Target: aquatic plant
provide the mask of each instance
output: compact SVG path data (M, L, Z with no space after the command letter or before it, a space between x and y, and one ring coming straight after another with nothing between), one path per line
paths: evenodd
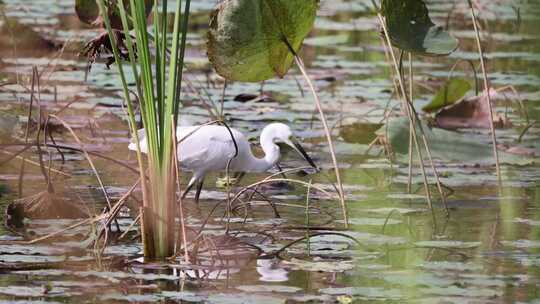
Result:
M184 11L182 11L182 2L178 0L174 15L173 33L168 32L167 16L160 12L167 12L168 0L153 2L152 35L148 31L148 23L146 13L148 6L148 0L115 1L97 0L99 11L109 38L114 58L122 83L124 96L128 111L130 128L137 144L139 142L134 105L136 101L140 104L140 112L148 145L148 153L146 166L138 146L137 153L143 197L143 205L140 210L141 216L143 245L145 257L151 259L163 259L173 255L175 251L175 217L177 213L177 204L176 188L178 177L175 162L175 140L174 131L178 117L184 64L184 55L190 6L190 0L185 1ZM117 38L118 32L114 27L111 16L118 17L119 15L125 40L125 47L136 86L135 99L128 86L128 81ZM173 39L169 52L169 37ZM133 28L134 38L129 32ZM113 9L117 14L110 14Z

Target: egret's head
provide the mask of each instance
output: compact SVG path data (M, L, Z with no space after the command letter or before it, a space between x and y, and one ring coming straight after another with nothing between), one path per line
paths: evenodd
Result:
M273 123L268 125L267 125L263 131L266 135L270 137L274 143L286 143L293 134L289 126L286 125L282 123Z
M291 131L290 127L282 123L272 123L267 126L263 131L262 137L267 136L271 138L273 143L283 143L288 145L300 154L313 168L318 169L317 167L311 158L305 151Z

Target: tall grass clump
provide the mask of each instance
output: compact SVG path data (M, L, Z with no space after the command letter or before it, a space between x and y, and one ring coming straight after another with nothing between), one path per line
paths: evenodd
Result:
M143 199L143 205L140 210L142 216L141 225L144 254L147 259L163 259L173 255L175 251L176 184L178 179L175 168L175 152L174 131L178 117L188 20L189 16L190 0L186 0L183 7L181 0L177 0L172 33L168 31L167 9L169 0L124 0L120 1L98 0L99 10L110 39L114 57L122 85L128 112L130 129L138 146L140 136L145 136L148 146L147 161L145 162L139 146L137 152ZM137 134L136 121L134 106L136 100L140 106L140 113L145 133ZM122 24L122 31L115 30L111 25L111 16L120 16ZM122 64L120 48L126 48L130 63ZM148 22L146 12L152 4L152 22ZM128 81L133 81L136 85L136 92L132 92L128 87ZM130 68L134 79L128 79L126 71ZM126 45L120 45L122 37Z

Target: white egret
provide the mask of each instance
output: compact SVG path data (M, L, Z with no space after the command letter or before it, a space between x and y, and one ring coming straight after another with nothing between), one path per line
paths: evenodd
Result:
M227 127L214 125L202 126L177 127L178 154L177 155L180 167L184 170L194 172L182 197L186 195L195 184L198 186L194 200L198 203L200 193L207 173L214 171L225 171L230 159L229 172L264 172L277 165L280 158L280 148L276 143L284 143L290 146L300 154L312 167L318 168L299 143L288 126L282 123L271 123L264 128L260 136L260 144L265 154L264 158L258 158L253 155L249 142L241 132L231 128L230 133ZM141 152L148 153L148 148L144 129L138 130ZM136 144L132 142L128 145L130 150L136 151ZM234 143L236 143L238 150L237 152Z

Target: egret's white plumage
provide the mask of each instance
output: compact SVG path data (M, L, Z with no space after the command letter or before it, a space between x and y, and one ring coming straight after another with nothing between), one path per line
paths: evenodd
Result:
M201 126L177 127L178 154L177 155L180 166L183 170L194 172L184 196L194 184L198 184L196 199L197 200L206 174L213 171L224 171L230 159L229 172L264 172L272 168L278 163L280 156L280 148L276 143L282 142L291 146L297 151L314 167L316 166L295 139L289 127L281 123L273 123L266 126L263 130L260 137L260 143L265 155L262 159L253 155L249 142L241 132L231 128L230 132L226 127L213 125ZM144 129L138 131L141 152L147 153L148 149ZM135 151L137 148L135 143L130 143L128 148ZM236 150L231 134L233 135L238 148L238 154L235 158Z

